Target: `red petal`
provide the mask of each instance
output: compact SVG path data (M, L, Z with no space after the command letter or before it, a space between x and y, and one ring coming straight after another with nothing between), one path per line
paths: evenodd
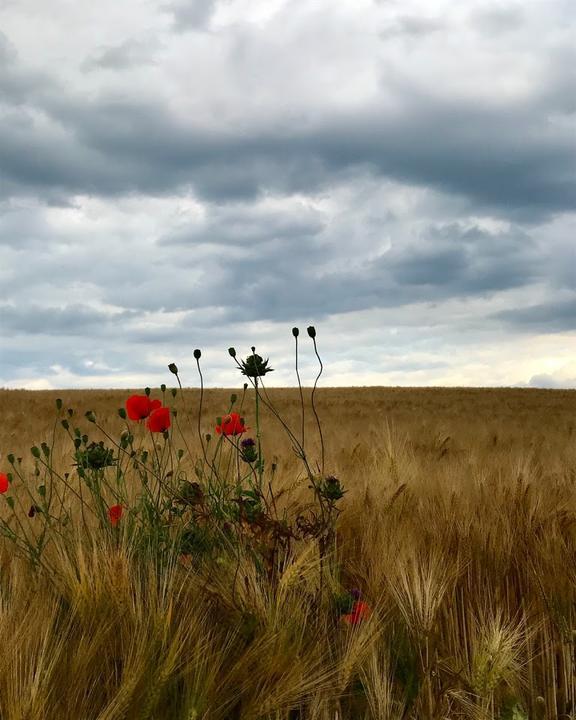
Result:
M5 473L0 473L0 494L2 494L8 491L9 487L9 482L8 477Z
M126 400L126 408L129 419L137 421L146 418L151 413L151 403L149 399L146 395L133 395Z

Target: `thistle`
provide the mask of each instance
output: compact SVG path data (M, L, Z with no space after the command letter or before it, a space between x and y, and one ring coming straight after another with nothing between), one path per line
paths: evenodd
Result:
M262 357L254 353L248 357L245 361L241 361L241 371L243 375L254 378L257 378L262 376L269 372L273 371L273 369L268 367L269 359L263 361Z

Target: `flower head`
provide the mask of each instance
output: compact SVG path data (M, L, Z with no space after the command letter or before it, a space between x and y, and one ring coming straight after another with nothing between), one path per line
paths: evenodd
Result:
M123 514L123 506L119 504L112 506L108 509L108 514L112 527L116 527Z
M256 449L256 444L254 438L246 438L240 442L241 448L241 459L246 462L249 463L255 462L258 458L258 452Z
M147 418L153 411L161 406L161 400L150 400L147 395L133 395L126 400L126 408L129 419L137 421Z
M256 378L263 376L267 373L274 370L268 366L269 360L263 361L262 357L254 353L252 355L248 356L246 360L241 362L242 367L241 371L245 376Z
M8 491L9 487L9 481L8 476L4 473L0 473L0 494L6 493Z
M229 435L238 435L244 433L248 428L245 427L243 420L238 413L231 413L223 418L222 421L215 429L218 434Z
M361 622L368 619L372 612L368 604L362 601L355 601L352 606L351 612L342 616L342 620L346 623L352 626L358 625Z
M146 425L151 432L164 432L171 426L170 411L169 407L159 407L152 411Z

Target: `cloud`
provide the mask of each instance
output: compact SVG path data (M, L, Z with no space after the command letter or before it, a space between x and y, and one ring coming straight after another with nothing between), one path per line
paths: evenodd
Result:
M576 388L576 377L568 378L558 378L548 374L541 374L539 375L535 375L531 377L528 383L529 387L548 389L553 389Z
M276 69L285 65L304 37L303 53L309 54L306 22L319 22L313 13L286 24L289 14L279 13L272 26L282 40L274 47L265 33L235 25L225 27L211 46L198 45L193 57L200 66L210 56L210 47L216 47L220 63L218 85L204 84L188 113L173 96L175 79L167 77L166 52L157 57L152 91L146 91L144 76L135 75L136 86L119 92L105 84L95 93L86 96L81 86L63 87L53 79L40 89L39 79L13 58L10 65L21 91L28 83L28 91L0 119L0 173L10 195L64 196L78 192L110 197L132 193L157 194L194 192L200 197L221 202L255 198L267 193L314 193L330 187L345 176L366 174L459 195L485 211L538 221L553 214L576 209L574 168L576 153L566 100L574 86L569 46L560 41L555 54L537 56L538 67L527 87L522 63L504 65L511 78L501 89L493 83L491 95L481 89L490 80L471 47L482 103L459 81L448 96L436 82L397 64L392 48L372 70L377 82L370 93L349 104L330 99L322 104L310 94L308 86L324 80L322 64L302 66L301 99L297 83L288 82L286 99L278 103ZM145 73L150 58L148 41L132 37L106 48L96 47L86 62L95 70L113 69ZM408 14L389 20L404 29L435 23L436 31L419 52L445 62L441 31L435 21ZM203 16L212 12L212 3L189 2L170 6L172 12ZM340 40L342 27L328 24L325 37L327 46ZM496 23L503 10L496 8L479 15ZM352 68L363 59L359 44L352 46ZM364 26L350 26L353 41L360 43ZM351 95L353 77L343 77L344 86ZM250 81L256 71L261 83L256 87Z
M566 359L560 376L554 360L573 348L576 206L574 124L574 20L568 0L529 4L490 2L458 6L448 2L329 2L154 0L103 0L96 13L85 1L2 3L0 14L0 327L5 338L0 355L0 383L104 385L159 379L169 361L188 363L193 347L201 347L214 369L208 383L237 381L224 352L231 343L248 348L252 341L274 353L279 368L273 382L293 381L281 360L292 353L290 327L316 323L325 339L334 382L520 384L549 375L562 384L575 376Z
M179 0L164 7L173 15L173 28L178 32L184 32L188 30L199 30L204 29L208 26L217 6L217 0Z
M572 297L561 299L555 299L545 303L536 304L526 307L503 311L497 314L497 318L514 327L525 332L569 332L576 331L576 294Z
M98 69L113 70L120 70L136 66L150 65L155 62L153 57L154 45L149 41L133 39L129 39L117 45L105 46L99 49L83 63L83 67L90 72Z
M2 305L0 309L0 324L4 330L14 335L20 334L77 336L98 334L103 327L109 327L127 318L133 317L133 313L126 311L113 315L82 305L70 305L64 308L33 305L25 307L13 305Z
M234 204L213 206L207 215L192 222L183 223L171 234L161 239L159 244L170 245L195 245L203 243L253 249L255 245L279 240L289 242L293 239L312 238L320 233L324 228L323 215L300 201L280 203L262 203L258 205Z
M156 105L133 101L101 100L95 103L53 108L51 121L40 121L23 111L1 120L0 154L3 178L15 188L42 193L44 188L66 192L96 193L105 196L128 193L179 193L190 187L201 197L222 202L253 198L265 192L319 192L347 174L371 174L411 184L429 186L466 197L477 206L500 214L539 219L556 212L576 209L573 169L576 154L571 131L559 128L552 132L537 108L478 109L460 102L458 106L428 98L404 98L404 108L393 115L379 108L367 108L362 115L322 117L304 131L293 128L273 129L261 127L225 132L195 128L181 122Z

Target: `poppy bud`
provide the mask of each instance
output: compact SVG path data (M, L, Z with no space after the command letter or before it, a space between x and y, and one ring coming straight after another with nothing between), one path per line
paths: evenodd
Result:
M307 330L309 337L314 338L316 337L316 331L314 327L315 326L309 326L307 329Z
M230 347L228 350L229 353L232 358L235 358L236 356L236 351L234 347Z
M41 446L42 451L46 458L49 458L50 454L50 449L46 443L42 441Z
M40 451L38 447L37 446L33 446L31 449L31 454L36 458L40 458Z
M177 393L177 389L176 388L172 388L171 391L172 396L175 397L176 397Z
M243 385L243 389L245 392L248 388L248 383L244 383Z
M13 511L14 509L14 498L10 496L8 497L6 497L6 501L9 506Z
M13 454L11 453L7 455L8 462L12 465L13 465L15 461L15 458Z
M208 444L211 440L211 436L212 437L210 433L207 433L205 436L206 441Z
M160 387L162 393L164 393L166 390L166 386L163 382Z
M61 410L63 403L62 404L62 399L58 398L56 400L56 404L57 410Z
M144 391L146 396L149 397L151 393L151 389L148 387L146 387Z
M89 422L94 423L96 422L96 419L93 411L87 411L85 414L85 416Z
M46 489L45 485L39 485L37 488L38 493L41 497L45 497L46 495Z
M126 419L127 416L126 411L124 408L119 408L118 410L118 414L121 419Z
M182 459L183 455L184 455L184 451L183 449L179 449L177 453L177 455L179 460Z
M251 346L251 351L254 353L256 349L255 346Z
M193 354L195 359L198 360L199 360L201 356L201 352L200 349L195 349Z
M68 408L67 412L68 412L69 417L72 417L74 413L74 410L72 408Z
M171 363L167 366L171 373L172 373L176 375L178 374L178 369L175 363Z
M232 405L237 401L237 396L234 392L230 397L230 401Z
M61 422L62 427L66 430L70 429L69 428L69 422L65 419L64 418Z
M293 327L292 329L292 333L295 338L299 336L299 330L297 327Z

